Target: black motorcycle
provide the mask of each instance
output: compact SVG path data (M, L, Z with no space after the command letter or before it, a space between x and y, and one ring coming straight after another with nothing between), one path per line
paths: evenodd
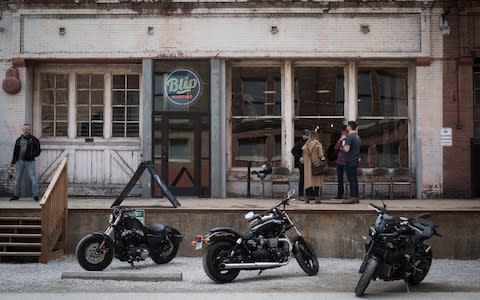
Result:
M260 214L248 213L244 216L250 224L250 230L243 234L230 227L220 227L211 229L204 237L198 234L192 244L197 250L202 248L203 243L209 246L203 257L203 266L208 277L217 283L225 283L233 281L238 275L241 270L264 270L284 266L288 263L293 253L302 270L311 276L318 273L319 265L317 256L311 245L306 241L285 209L293 199L295 191L291 190L286 198L279 204ZM294 229L296 237L291 241L286 234L290 229Z
M96 232L90 234L81 239L76 248L76 255L78 262L83 269L90 271L99 271L103 270L109 266L114 256L121 261L126 261L133 266L134 262L142 261L149 257L157 264L164 264L169 262L176 256L182 237L179 231L171 227L160 224L156 224L144 226L137 218L131 215L135 212L135 209L123 207L115 207L109 219L109 225L104 233Z
M369 284L371 280L382 279L386 281L399 280L404 280L407 284L414 285L419 285L428 274L432 261L432 248L423 242L435 235L442 236L436 232L437 225L430 221L425 219L432 215L429 213L423 213L419 215L420 221L415 223L415 220L404 217L389 216L385 203L382 208L370 203L370 206L376 210L378 214L375 224L370 227L368 236L364 237L366 244L366 252L365 257L359 271L362 274L355 289L356 296L362 296Z

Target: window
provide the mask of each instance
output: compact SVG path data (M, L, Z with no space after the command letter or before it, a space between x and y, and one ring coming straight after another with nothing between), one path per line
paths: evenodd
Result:
M103 137L104 108L104 75L88 74L79 74L76 79L77 121L77 137Z
M409 149L408 134L409 130L408 105L408 68L378 68L358 68L358 96L359 134L362 138L361 159L360 166L368 168L380 167L393 168L409 168Z
M40 88L41 120L42 136L67 136L68 132L68 105L69 101L68 96L68 75L64 74L46 74L44 73L40 75L41 79Z
M325 154L330 164L334 167L336 156L333 149L342 129L344 125L344 108L345 104L344 93L344 74L343 67L295 67L294 72L294 76L295 134L295 140L302 138L302 129L316 130L319 135L319 139L322 144Z
M480 137L480 67L476 66L474 68L474 136L476 137Z
M101 138L105 139L116 138L138 138L140 134L140 75L141 67L137 65L87 65L81 66L61 65L39 65L35 74L38 97L35 102L36 107L39 111L38 117L34 120L36 125L42 128L41 137L75 138Z
M246 166L249 161L259 162L272 161L281 161L281 79L280 68L272 67L259 68L253 67L232 67L232 138L233 166Z
M139 75L113 75L112 100L113 115L112 134L113 137L134 137L139 136L139 108L140 98L139 79Z

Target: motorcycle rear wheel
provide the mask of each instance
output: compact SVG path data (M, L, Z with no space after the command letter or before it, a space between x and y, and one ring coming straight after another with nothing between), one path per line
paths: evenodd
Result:
M240 271L239 269L235 269L221 270L219 267L221 263L224 263L225 258L229 257L231 252L234 248L234 244L226 241L219 241L208 246L207 251L203 257L203 266L206 273L208 277L216 283L220 283L221 284L230 282L234 280L238 275Z
M317 274L319 270L319 265L318 258L312 246L302 238L300 238L295 242L298 246L297 250L294 254L297 261L299 265L302 269L307 275L312 276Z
M108 267L112 261L114 256L113 245L110 239L106 239L100 235L93 235L91 234L84 237L78 244L76 248L76 257L78 262L82 268L88 271L101 271Z
M165 252L152 252L151 254L151 258L155 263L160 264L165 264L174 259L178 251L179 245L180 244L170 241L169 242L170 246L168 250Z
M355 295L358 297L362 296L364 293L375 273L378 264L377 260L370 258L359 280L355 289Z
M427 275L429 271L432 261L432 253L431 248L428 252L424 252L424 250L423 249L422 253L420 258L419 256L420 262L416 267L416 271L415 268L413 272L408 278L408 283L413 286L418 285L422 282ZM426 248L428 246L425 246L425 250Z

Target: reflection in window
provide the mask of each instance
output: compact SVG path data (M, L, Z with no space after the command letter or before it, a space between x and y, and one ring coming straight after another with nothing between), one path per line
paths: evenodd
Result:
M191 160L189 146L189 140L186 138L170 138L169 141L169 160L182 160L184 161Z
M359 116L392 117L408 117L408 97L407 91L408 73L407 68L358 68L358 97L359 101L358 108L358 112Z
M139 75L113 75L112 98L112 108L113 112L112 127L112 137L139 137L139 118L140 88Z
M344 80L343 67L295 67L294 75L295 93L295 116L343 116L344 112Z
M261 68L233 67L232 72L232 140L233 166L247 166L248 161L261 162L271 161L274 165L281 163L281 93L280 68Z
M41 117L42 136L67 136L68 132L68 75L64 74L40 74L41 78L40 89Z
M361 155L361 159L360 166L364 168L373 168L377 167L394 168L409 168L408 133L408 120L403 119L397 120L359 120L359 134L362 140Z
M77 136L82 137L103 137L103 123L104 117L103 113L104 107L104 78L103 74L78 74L76 80L77 120Z

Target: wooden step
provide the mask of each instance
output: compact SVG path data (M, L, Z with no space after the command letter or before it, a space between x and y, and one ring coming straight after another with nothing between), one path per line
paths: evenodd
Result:
M6 242L0 242L0 247L40 247L41 245L41 243L34 242L30 243L24 242L10 242L12 243Z
M21 224L11 225L6 225L0 224L0 229L41 229L41 225L25 225Z
M0 251L0 256L40 256L41 254L41 252L23 252L15 251L17 252Z
M18 217L16 216L0 216L0 222L3 221L41 221L41 217L31 216Z
M41 234L34 234L28 233L30 234L11 233L0 233L0 238L10 238L8 237L15 238L41 238Z

